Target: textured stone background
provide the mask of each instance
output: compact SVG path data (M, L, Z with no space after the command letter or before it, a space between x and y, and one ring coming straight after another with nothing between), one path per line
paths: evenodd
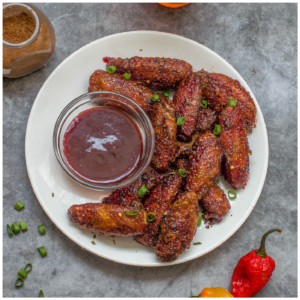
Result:
M47 66L32 74L19 79L4 79L4 158L4 202L3 296L8 297L36 297L41 288L47 297L186 297L197 294L206 286L220 286L230 289L231 276L238 259L259 244L262 233L273 227L279 227L285 231L282 235L273 234L268 240L267 251L276 261L276 268L270 281L257 295L261 297L297 297L297 4L192 4L176 10L167 9L157 4L36 4L51 20L55 29L57 40L56 51ZM35 198L27 175L24 154L24 145L26 126L32 104L41 86L57 65L76 50L90 42L110 34L133 30L155 30L178 34L199 42L221 55L242 75L259 101L268 129L270 152L268 175L259 201L251 215L238 232L220 247L201 258L179 265L161 268L145 268L120 265L95 256L83 250L61 233L45 214ZM26 220L31 230L12 239L6 235L6 223ZM32 262L35 268L28 276L24 287L16 290L14 283L18 271L26 261ZM51 255L42 259L34 248L43 244ZM47 228L46 237L40 236L34 228L42 222ZM14 210L13 205L20 200L26 204L26 209L21 213Z

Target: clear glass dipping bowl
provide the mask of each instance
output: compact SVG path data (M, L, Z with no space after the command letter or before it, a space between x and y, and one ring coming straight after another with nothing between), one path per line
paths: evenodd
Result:
M117 189L128 185L134 181L143 174L145 170L149 165L151 161L154 149L155 138L152 125L150 120L140 106L128 98L122 95L110 92L95 92L85 94L75 99L66 106L60 114L55 124L53 136L53 146L56 157L59 163L68 176L78 183L85 187L100 191ZM90 182L79 176L69 165L63 150L63 141L65 133L69 125L78 114L88 109L100 106L107 106L119 109L126 113L136 122L141 134L143 148L141 158L137 166L131 174L120 181L108 183L96 183Z

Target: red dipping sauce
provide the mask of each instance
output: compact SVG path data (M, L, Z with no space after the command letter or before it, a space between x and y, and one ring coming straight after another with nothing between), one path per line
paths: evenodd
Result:
M86 110L80 113L69 125L65 133L63 143L63 150L69 165L77 175L90 182L103 184L108 183L117 182L126 178L134 171L140 161L143 149L141 132L135 122L129 115L118 109L104 106L105 107L97 107Z

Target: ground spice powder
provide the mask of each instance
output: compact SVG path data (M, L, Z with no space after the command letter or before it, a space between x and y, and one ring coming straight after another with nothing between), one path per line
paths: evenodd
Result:
M16 44L21 43L27 40L33 35L35 28L35 22L33 18L28 14L21 12L21 13L7 17L3 17L3 40L7 41L7 42Z

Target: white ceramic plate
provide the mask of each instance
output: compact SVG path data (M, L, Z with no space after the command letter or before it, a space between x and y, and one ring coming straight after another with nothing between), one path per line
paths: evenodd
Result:
M202 223L194 238L194 242L201 242L201 245L193 245L171 264L179 264L199 257L209 252L219 246L237 231L251 213L260 195L265 180L268 163L268 139L265 123L259 105L247 84L233 67L213 51L196 42L183 37L171 34L151 31L136 31L111 35L95 41L83 47L75 52L66 59L56 68L43 85L35 100L29 117L26 134L25 148L27 169L32 186L38 200L46 213L61 231L76 243L94 254L113 261L125 264L140 266L165 266L170 264L160 262L156 257L153 250L135 242L132 237L128 238L114 238L97 236L95 240L96 245L92 245L93 234L88 231L80 229L68 220L67 211L71 205L92 202L96 203L109 193L94 191L83 187L74 182L67 176L58 163L55 157L52 144L52 136L55 123L58 116L64 107L73 99L87 92L89 76L97 69L105 69L105 64L101 59L106 56L119 56L124 58L134 56L157 57L167 57L181 59L188 62L197 70L204 69L225 74L239 81L251 94L257 107L257 128L248 136L250 147L253 153L250 159L250 179L245 189L238 192L237 200L231 202L231 210L221 223L207 230ZM222 178L220 186L227 191L229 186Z

